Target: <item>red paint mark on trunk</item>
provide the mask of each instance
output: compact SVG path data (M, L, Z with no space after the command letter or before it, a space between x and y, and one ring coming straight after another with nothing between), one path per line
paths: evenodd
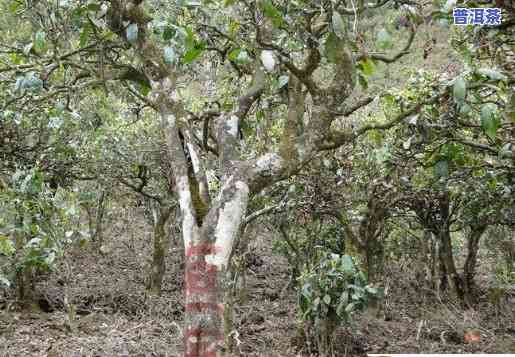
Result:
M216 357L216 352L219 342L223 342L223 335L220 331L213 329L193 328L187 330L185 334L185 346L186 348L185 357Z
M204 255L214 254L220 251L220 248L213 244L214 243L207 242L206 243L202 243L197 245L190 244L186 251L186 257L199 256L206 256Z
M218 249L213 243L202 243L197 245L190 245L186 251L187 263L185 277L186 293L187 295L196 294L203 294L213 292L216 288L217 268L215 265L206 263L204 257L206 255L215 253Z
M203 294L215 291L216 287L217 274L217 270L216 266L209 264L202 260L195 262L187 262L187 269L185 273L185 278L186 294L189 295L196 293L199 294Z
M196 302L194 303L190 303L186 305L185 310L187 311L202 312L208 310L214 310L221 314L223 313L224 309L223 305L222 304L206 302Z
M218 269L215 265L205 262L205 255L215 254L218 249L211 243L203 243L196 245L190 245L186 251L186 260L185 287L187 303L185 308L187 314L195 321L195 326L186 330L185 335L185 357L216 357L217 350L219 345L223 346L224 337L221 329L215 321L220 320L223 313L223 304L218 304L217 289L217 279ZM208 322L207 326L202 323Z

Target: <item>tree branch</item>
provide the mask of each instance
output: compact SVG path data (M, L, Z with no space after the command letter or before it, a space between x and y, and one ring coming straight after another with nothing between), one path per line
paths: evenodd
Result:
M362 60L368 57L374 60L383 62L388 63L392 63L409 53L409 50L414 40L416 33L416 27L412 24L409 38L406 44L403 49L393 56L392 57L388 57L384 55L377 54L361 55L357 58L357 62L358 61Z

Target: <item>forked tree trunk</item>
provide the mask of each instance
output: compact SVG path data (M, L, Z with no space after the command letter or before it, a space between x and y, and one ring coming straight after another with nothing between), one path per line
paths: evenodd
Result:
M225 294L228 290L227 279L229 260L235 239L240 229L247 206L249 192L248 187L243 181L234 181L229 179L219 198L205 220L201 227L194 226L186 230L184 224L188 222L188 217L183 218L183 235L185 243L185 295L186 299L185 334L185 357L209 357L222 356L227 348L224 336Z

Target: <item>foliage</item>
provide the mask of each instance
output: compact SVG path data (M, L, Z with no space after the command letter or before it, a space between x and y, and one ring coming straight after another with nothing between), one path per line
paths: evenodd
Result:
M320 353L324 354L331 350L332 343L331 338L334 331L338 325L351 323L352 314L357 311L363 310L371 300L379 298L381 294L380 290L367 284L365 274L356 267L351 256L326 253L324 257L316 264L305 269L299 279L298 295L300 311L303 319L312 332L314 341Z
M340 322L349 322L353 313L364 309L369 301L380 296L380 289L367 285L365 275L357 269L351 256L329 253L314 266L305 270L299 278L299 303L303 319L310 321L317 325L320 320L334 319Z
M8 257L10 264L5 264L2 270L3 282L13 281L13 273L36 267L38 271L45 271L53 268L58 257L62 255L65 247L70 244L88 238L87 233L80 230L80 226L77 222L80 212L78 206L77 193L60 188L53 192L44 181L44 174L37 169L21 170L14 172L12 179L12 186L0 191L0 211L1 215L0 226L0 253Z

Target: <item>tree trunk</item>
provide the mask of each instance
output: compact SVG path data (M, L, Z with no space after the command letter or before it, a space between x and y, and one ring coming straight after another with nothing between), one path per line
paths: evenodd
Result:
M150 275L148 289L152 295L161 295L163 278L166 270L166 255L168 251L170 240L170 236L173 232L165 230L166 223L171 214L171 209L159 207L159 215L154 223L154 238L153 257L151 265Z
M452 290L461 301L463 298L463 285L462 280L460 276L457 272L452 250L452 243L449 228L448 226L444 226L440 232L441 252L441 258L444 264L446 274L449 280Z
M432 233L428 230L424 230L424 235L422 241L422 253L424 269L424 279L426 287L430 289L432 288L433 276L434 272L433 263L433 244Z
M448 284L448 275L444 255L444 248L442 247L442 243L439 237L437 235L436 244L437 274L436 280L438 285L438 295L442 292L447 290Z
M185 255L186 259L185 274L186 315L185 320L185 357L215 357L223 356L227 350L226 339L224 328L224 322L232 307L228 306L226 311L224 298L229 288L228 268L229 260L235 239L239 232L247 206L249 193L247 185L242 181L234 181L229 179L223 188L220 199L206 217L201 229L184 229L185 220L183 216L183 235L185 242Z
M215 245L206 241L197 245L190 246L186 252L185 287L186 300L185 331L185 357L214 357L223 356L229 346L227 340L230 327L225 322L231 318L227 314L225 307L228 285L226 280L227 270L223 267L210 262L213 251L217 249Z
M475 271L477 260L477 254L479 246L480 239L486 229L486 226L479 226L475 227L471 227L471 231L467 238L467 256L464 264L463 275L463 295L464 303L471 307L475 304L475 300L474 293L475 287L474 283Z
M102 245L103 241L103 220L105 209L105 202L106 194L105 190L102 190L97 204L97 208L95 224L95 232L92 240L97 243L98 246Z
M365 254L366 266L368 282L370 283L374 283L378 281L380 277L383 270L384 247L382 243L378 237L374 235L366 238L365 243L366 241Z
M26 266L23 261L25 259L24 254L24 248L27 241L26 233L22 230L24 219L22 215L18 214L16 225L17 225L17 230L15 233L15 242L16 254L14 263L15 265L15 274L14 281L16 289L16 299L23 309L30 307L33 301L33 270L31 266Z

